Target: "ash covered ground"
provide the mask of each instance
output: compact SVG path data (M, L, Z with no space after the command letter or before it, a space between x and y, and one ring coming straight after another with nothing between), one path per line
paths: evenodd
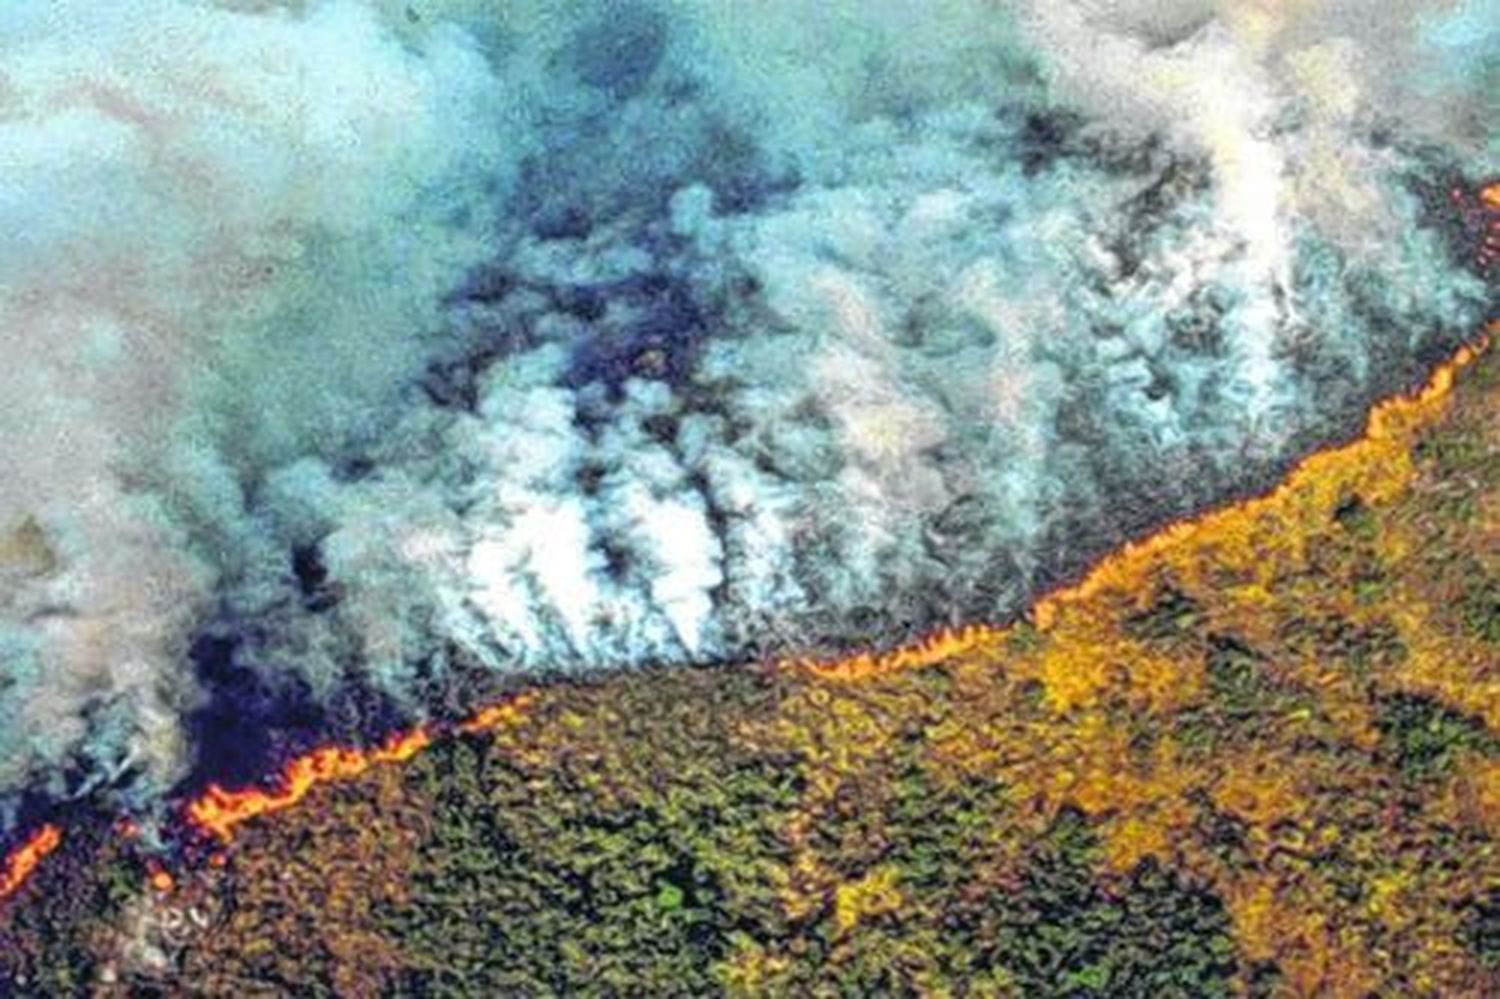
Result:
M0 783L9 824L31 802L108 792L143 807L183 779L252 778L283 745L468 709L507 678L664 665L711 664L893 643L949 623L1003 620L1125 539L1173 518L1261 489L1307 449L1356 431L1371 400L1407 386L1484 322L1493 301L1457 191L1470 190L1496 169L1483 95L1494 88L1494 3L990 2L983 0L512 2L18 2L0 10L0 452Z

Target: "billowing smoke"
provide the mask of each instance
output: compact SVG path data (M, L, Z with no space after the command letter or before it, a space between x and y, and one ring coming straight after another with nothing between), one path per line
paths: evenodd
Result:
M214 738L184 720L241 718L240 741L294 708L331 727L350 703L415 717L464 697L474 677L714 661L898 640L952 620L998 620L1133 532L1259 486L1303 449L1352 429L1373 397L1404 384L1480 322L1488 292L1454 252L1435 190L1491 170L1479 100L1494 75L1493 9L1471 4L1252 3L933 0L247 2L14 0L0 11L0 388L0 788L76 794L105 782L146 801L183 776Z

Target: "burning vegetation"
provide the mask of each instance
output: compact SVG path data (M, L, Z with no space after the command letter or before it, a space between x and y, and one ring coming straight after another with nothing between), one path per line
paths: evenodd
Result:
M287 765L280 777L278 787L268 791L254 788L231 792L213 784L202 796L188 804L187 814L197 826L226 842L230 840L234 827L251 818L290 807L298 803L318 784L353 779L377 764L405 761L431 744L431 738L425 730L418 729L392 738L384 745L365 750L350 748L326 747L296 758Z
M1272 494L1188 521L1111 557L1009 629L967 629L891 655L743 670L667 671L556 686L485 713L447 738L417 732L363 753L330 749L293 762L272 790L213 791L187 806L194 821L223 840L213 858L172 871L149 868L110 824L87 826L0 911L0 979L36 993L188 986L209 994L547 994L639 989L661 994L921 991L929 994L1490 995L1496 986L1494 836L1500 820L1497 674L1495 360L1470 349L1439 371L1423 391L1379 407L1361 439L1308 458ZM67 901L78 896L115 899L90 909Z
M7 899L19 889L40 863L60 845L62 837L61 830L55 825L45 824L23 842L5 858L4 864L0 871L0 901Z

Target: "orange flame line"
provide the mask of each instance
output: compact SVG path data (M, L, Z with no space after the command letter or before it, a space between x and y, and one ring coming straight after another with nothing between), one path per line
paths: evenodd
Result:
M281 774L278 788L268 791L252 788L232 792L214 783L199 797L188 805L187 813L196 824L226 842L231 838L233 827L256 816L289 808L303 799L316 784L352 779L376 764L406 760L428 746L431 740L426 730L420 728L391 738L385 745L366 750L338 747L324 747L289 761Z
M1231 512L1274 502L1306 477L1320 473L1319 463L1350 453L1369 442L1391 436L1396 429L1440 408L1450 393L1456 373L1486 351L1500 331L1500 319L1491 322L1475 343L1460 349L1451 360L1438 368L1421 390L1377 404L1371 411L1365 435L1352 443L1307 455L1271 493L1171 524L1142 541L1128 545L1102 560L1077 583L1058 590L1035 603L1031 616L1041 630L1050 629L1062 607L1084 600L1117 578L1123 566L1136 564L1187 534ZM366 750L328 746L292 760L284 769L277 790L226 790L215 783L186 807L190 820L227 843L237 825L257 816L289 808L302 800L316 784L353 779L378 763L405 761L430 745L433 739L425 728L392 737L384 746ZM782 667L811 669L830 678L851 679L933 665L1003 637L1011 628L972 624L958 629L943 629L903 647L880 653L866 653L834 660L801 658L784 661ZM0 901L15 893L43 859L61 844L62 830L47 823L6 859L0 873ZM473 734L517 722L536 695L524 694L484 709L455 729Z
M1280 504L1290 495L1352 459L1363 457L1373 444L1392 440L1405 429L1437 415L1447 402L1457 372L1477 359L1489 346L1490 336L1497 328L1494 323L1473 345L1462 347L1451 359L1436 369L1425 384L1412 393L1395 396L1372 407L1364 435L1346 444L1314 452L1304 457L1267 493L1176 522L1139 542L1127 544L1093 568L1081 582L1040 600L1033 609L1033 617L1039 629L1050 629L1063 607L1087 600L1118 581L1127 571L1198 532L1212 531L1230 518Z
M1004 635L1008 629L994 626L972 625L961 628L945 628L932 633L910 644L883 652L865 653L829 660L806 657L789 660L782 664L784 668L810 669L828 677L851 680L892 672L933 666L992 641Z
M427 728L418 728L406 733L395 735L383 745L369 749L324 747L294 759L284 767L274 791L255 788L230 791L215 783L187 806L187 814L194 824L226 843L230 841L235 827L256 816L287 809L298 803L318 784L351 780L378 764L405 761L432 744L433 737ZM464 733L482 732L515 722L534 698L528 694L486 708L455 728Z
M1143 564L1167 548L1200 531L1214 529L1228 518L1272 506L1349 458L1359 456L1374 443L1390 440L1407 428L1440 411L1451 392L1456 373L1483 354L1500 331L1500 320L1492 320L1475 342L1459 349L1449 360L1436 369L1420 389L1377 403L1371 410L1364 435L1349 443L1314 452L1302 458L1275 488L1264 494L1168 524L1140 541L1127 543L1096 563L1079 581L1060 588L1034 602L1029 616L1040 631L1050 630L1065 607L1090 599L1100 591L1130 578ZM855 680L893 672L931 666L1003 639L1013 629L999 626L973 625L958 629L944 628L911 644L881 653L865 653L837 659L796 658L785 662L783 668L808 669L831 679Z
M518 721L535 700L534 694L523 694L482 709L470 719L456 726L458 731L468 734L473 734L496 729Z
M45 857L52 853L61 844L62 832L60 828L50 823L42 826L24 843L8 856L0 873L0 900L4 900L19 890Z

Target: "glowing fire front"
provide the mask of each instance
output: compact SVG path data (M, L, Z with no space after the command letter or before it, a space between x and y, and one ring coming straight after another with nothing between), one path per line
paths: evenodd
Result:
M286 765L274 789L251 788L231 791L214 784L187 806L187 815L195 825L226 842L231 839L234 827L254 817L288 808L299 802L318 784L349 780L362 774L375 765L407 760L432 744L433 734L425 727L392 736L384 745L368 749L325 747L296 758ZM518 720L532 700L532 696L521 696L486 708L456 728L461 732L472 733L487 731Z
M0 900L6 899L20 888L44 858L57 849L62 840L62 830L55 825L47 824L37 830L30 838L7 857L0 871Z
M1241 533L1245 524L1261 511L1293 500L1299 493L1334 488L1359 467L1388 471L1402 466L1401 457L1411 433L1435 420L1445 407L1457 373L1484 353L1500 331L1500 321L1493 321L1473 345L1464 347L1433 373L1425 384L1410 394L1387 400L1373 407L1364 434L1351 443L1308 455L1269 493L1171 524L1137 542L1132 542L1098 562L1078 583L1061 588L1036 602L1029 616L1039 630L1049 631L1068 607L1081 604L1104 589L1128 590L1144 584L1144 576L1154 556L1196 537L1199 541ZM798 659L787 664L792 668L810 668L828 677L850 680L936 664L976 648L1003 640L1012 629L978 625L937 632L914 644L876 654L866 653L835 660ZM1500 187L1491 187L1484 194L1500 202Z
M406 760L429 745L432 739L424 728L394 737L382 746L366 750L337 747L325 747L292 760L282 772L278 787L272 790L250 789L228 791L216 784L210 786L204 794L189 804L187 814L196 825L225 841L230 839L235 826L256 816L288 808L301 801L317 784L352 779L376 764Z
M1486 351L1500 331L1500 322L1491 322L1476 344L1459 351L1416 392L1381 403L1373 409L1365 434L1354 442L1307 456L1273 492L1171 525L1099 562L1079 583L1062 589L1037 602L1030 617L1041 631L1049 630L1066 610L1103 588L1133 584L1153 554L1192 534L1231 531L1245 516L1272 504L1288 501L1296 490L1321 483L1337 483L1340 471L1354 465L1375 467L1394 462L1412 431L1434 420L1444 409L1457 372ZM191 823L227 843L235 827L251 818L293 807L320 783L352 780L378 764L405 761L432 744L433 734L421 727L371 749L325 747L291 760L272 789L227 790L215 784L185 808ZM977 625L937 632L915 643L883 653L866 653L829 661L802 659L786 662L788 668L810 668L826 675L848 680L931 665L1003 638L1011 629ZM40 862L60 845L63 833L49 823L13 852L0 865L0 901L17 892ZM536 697L528 693L486 708L455 729L465 734L486 731L519 721ZM170 890L170 874L151 878L157 890ZM1493 186L1483 193L1489 203L1499 199ZM121 828L122 835L132 835L133 825Z

